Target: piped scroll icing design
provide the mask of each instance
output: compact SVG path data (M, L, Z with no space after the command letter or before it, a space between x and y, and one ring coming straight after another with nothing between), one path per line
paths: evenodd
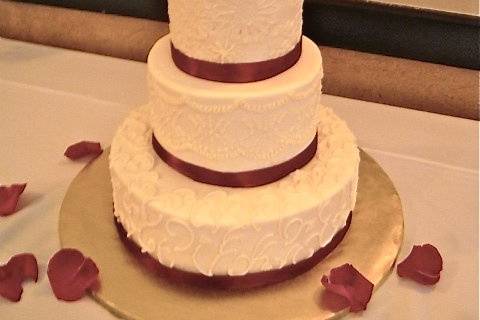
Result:
M354 137L343 122L328 109L322 109L318 131L321 138L318 145L319 155L306 166L278 182L261 187L243 190L205 185L190 180L177 174L158 159L151 160L154 151L149 148L150 140L136 136L151 135L151 130L146 130L136 122L148 124L150 105L134 110L116 134L111 147L110 162L116 216L128 232L128 236L164 265L210 276L216 274L240 275L250 272L265 271L296 263L311 256L318 249L328 243L336 232L344 226L347 217L355 202L359 157ZM134 163L137 170L125 170Z
M294 47L302 33L302 10L303 0L286 1L270 0L226 0L222 1L212 0L199 1L183 0L170 0L169 5L170 27L172 39L176 47L189 56L202 60L223 63L241 63L263 61L282 56Z

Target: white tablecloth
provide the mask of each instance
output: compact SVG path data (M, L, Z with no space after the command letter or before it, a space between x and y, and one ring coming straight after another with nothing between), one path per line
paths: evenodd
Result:
M142 63L0 39L0 183L29 182L26 191L20 202L20 212L12 216L0 219L0 263L5 263L11 255L23 252L33 252L41 265L39 283L25 283L22 302L14 304L0 298L0 319L113 319L115 318L89 298L73 303L58 302L51 292L46 275L46 266L51 255L59 249L57 226L59 208L68 185L86 162L70 162L62 156L67 145L85 139L96 140L108 147L117 126L130 109L147 101L146 65ZM356 319L478 319L478 122L325 95L324 103L332 108L348 122L358 138L361 146L377 159L393 180L400 194L404 208L406 235L400 258L404 258L410 251L413 244L432 243L438 247L444 258L444 269L441 281L433 288L421 286L392 274L374 295L365 313L349 317Z

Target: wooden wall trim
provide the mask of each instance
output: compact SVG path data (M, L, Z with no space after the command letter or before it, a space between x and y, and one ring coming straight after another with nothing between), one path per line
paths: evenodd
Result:
M329 94L454 116L479 120L479 71L460 68L344 49L321 46L325 69L324 92ZM157 39L168 33L168 25L163 22L68 9L0 0L0 36L25 41L141 61L145 61L149 51Z

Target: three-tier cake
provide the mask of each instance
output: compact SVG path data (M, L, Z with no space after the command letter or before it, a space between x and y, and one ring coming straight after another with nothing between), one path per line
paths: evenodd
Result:
M113 140L110 156L110 166L116 219L130 241L151 257L170 275L223 287L254 287L285 280L307 270L320 261L341 239L348 227L350 213L355 205L358 176L359 152L353 135L344 122L329 109L321 105L322 58L317 45L302 35L302 0L279 1L275 0L169 0L170 34L157 42L151 51L148 60L149 103L133 111L120 127Z

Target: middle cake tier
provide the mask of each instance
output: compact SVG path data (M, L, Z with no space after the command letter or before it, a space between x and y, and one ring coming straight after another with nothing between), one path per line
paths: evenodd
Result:
M223 172L243 172L266 168L285 163L300 154L312 144L316 135L319 118L319 101L321 93L321 82L323 74L321 54L316 44L304 36L302 43L302 54L298 62L288 70L272 78L256 82L239 84L223 83L200 79L189 75L178 69L171 58L170 37L166 36L158 41L151 51L148 60L151 113L151 123L154 135L158 142L168 153L185 162L208 169Z

